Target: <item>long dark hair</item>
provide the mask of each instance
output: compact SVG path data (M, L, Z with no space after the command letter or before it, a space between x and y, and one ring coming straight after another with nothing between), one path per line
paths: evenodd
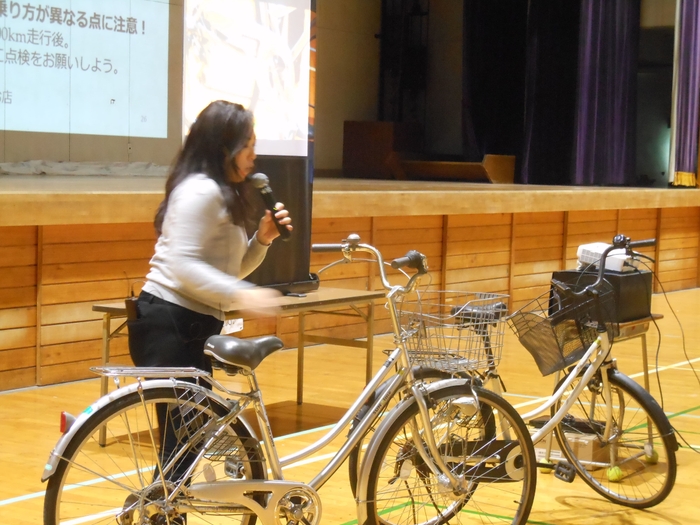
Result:
M165 197L159 206L155 216L154 225L158 234L162 233L163 221L167 210L169 197L174 189L191 174L200 173L206 175L217 183L221 189L226 207L233 223L251 229L256 221L255 208L251 203L250 196L253 190L248 182L233 183L227 178L227 166L235 162L235 155L242 150L253 135L253 115L241 105L218 99L202 110L193 124L167 178L165 189Z

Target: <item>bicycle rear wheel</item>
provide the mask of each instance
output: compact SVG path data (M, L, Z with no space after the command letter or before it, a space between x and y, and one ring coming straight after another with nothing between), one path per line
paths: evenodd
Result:
M257 442L239 420L231 424L206 452L187 480L184 475L217 424L215 419L227 414L227 408L202 392L178 386L174 387L146 388L116 399L100 409L77 432L67 446L54 474L49 478L44 505L44 525L56 525L63 523L102 524L168 523L193 525L208 523L253 525L257 518L243 509L220 508L226 515L203 515L194 510L199 503L181 495L168 502L167 497L180 485L186 494L189 483L222 478L264 479L265 473ZM161 436L174 436L177 446L163 448ZM99 444L100 430L106 428L105 446ZM158 423L158 411L166 417L160 429ZM186 519L179 505L189 505Z
M565 456L585 482L595 491L615 503L634 508L648 508L662 502L672 490L676 475L676 455L677 444L671 425L660 407L649 393L631 379L613 369L609 369L608 373L611 389L611 399L606 399L600 370L583 390L567 415L556 428L557 440ZM611 436L605 441L604 434L607 409L611 410ZM568 397L566 393L552 409L552 416ZM572 391L581 379L576 379L567 392Z
M464 488L456 492L444 481L436 476L418 453L413 428L420 428L417 403L408 404L388 425L376 449L365 460L370 461L366 508L369 524L417 524L436 525L445 523L522 524L526 522L534 499L537 473L534 449L527 429L517 412L501 397L487 390L461 384L442 387L428 394L431 428L443 460L455 476L464 479ZM478 400L478 410L473 404L470 412L470 400Z

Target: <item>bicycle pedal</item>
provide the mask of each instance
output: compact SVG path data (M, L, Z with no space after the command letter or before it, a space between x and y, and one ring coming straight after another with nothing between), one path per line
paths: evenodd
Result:
M566 461L559 461L554 468L554 473L555 477L559 479L568 483L572 483L574 480L576 475L576 471L572 465Z

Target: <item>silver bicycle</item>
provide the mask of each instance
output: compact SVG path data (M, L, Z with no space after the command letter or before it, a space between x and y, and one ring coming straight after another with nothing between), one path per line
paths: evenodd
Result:
M217 367L247 379L247 391L231 391L209 374L195 369L104 367L94 370L120 384L120 377L136 378L134 383L118 388L89 406L67 430L50 455L42 479L48 481L43 517L45 525L99 523L125 525L254 523L258 517L263 525L317 525L321 519L322 504L318 491L368 435L354 488L359 524L441 524L446 523L525 524L535 496L537 470L533 445L521 417L502 397L477 385L472 379L457 377L425 384L416 378L415 361L422 360L414 348L432 328L426 325L403 326L398 304L416 291L420 278L428 272L425 257L413 251L391 264L416 270L404 287L389 284L381 252L352 235L339 244L315 245L314 251L339 252L350 261L356 252L370 253L377 262L393 326L395 349L339 422L318 441L286 457L279 458L254 370L265 358L283 346L275 336L244 340L228 336L212 336L204 348ZM308 482L285 480L284 469L334 442L353 421L352 430L329 462ZM258 437L241 414L252 407L262 435ZM438 343L429 349L431 359L448 360L454 356L447 348L443 355L432 354L442 346ZM479 360L479 349L470 349L471 358Z
M473 381L500 395L506 390L498 369L503 344L502 333L495 329L503 319L508 322L522 344L532 355L542 375L555 375L555 387L552 395L530 402L537 407L521 415L530 428L533 443L537 445L538 467L554 471L556 478L572 483L577 475L596 492L615 503L634 508L649 508L663 502L674 486L677 470L676 451L678 447L673 428L662 409L648 391L618 370L612 351L617 328L616 297L605 278L605 263L610 250L623 250L627 256L644 257L633 249L655 244L655 240L633 241L620 234L603 254L597 272L583 274L580 281L568 285L553 280L551 289L507 317L504 299L495 294L480 294L490 299L464 302L465 292L432 291L422 294L415 302L404 298L399 312L407 329L413 328L416 334L408 342L415 362L425 362L429 367L417 369L414 375L424 381L438 380L453 376L471 376ZM356 483L362 448L357 446L349 459L351 486ZM464 331L455 337L457 325ZM470 347L480 349L475 353L469 352Z
M520 342L532 355L542 375L556 374L556 385L552 395L541 400L539 406L521 416L535 429L532 438L534 443L543 442L545 459L550 460L553 432L563 456L555 465L555 474L562 480L572 482L576 474L596 492L615 503L634 508L647 508L657 505L667 497L674 485L677 471L676 452L678 445L673 428L663 411L651 394L633 380L618 370L612 351L617 328L616 299L614 292L605 279L605 268L608 254L613 250L622 250L627 256L644 257L634 249L656 244L654 240L632 241L624 235L617 235L610 246L601 254L597 274L585 276L594 281L566 284L552 280L552 289L508 317L508 321ZM495 370L488 371L487 386L500 394L502 385Z

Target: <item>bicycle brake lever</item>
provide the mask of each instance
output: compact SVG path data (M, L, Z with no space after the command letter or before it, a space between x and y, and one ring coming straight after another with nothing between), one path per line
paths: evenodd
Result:
M567 285L562 282L555 279L551 279L551 285L555 287L557 291L565 295L570 291L570 289Z

